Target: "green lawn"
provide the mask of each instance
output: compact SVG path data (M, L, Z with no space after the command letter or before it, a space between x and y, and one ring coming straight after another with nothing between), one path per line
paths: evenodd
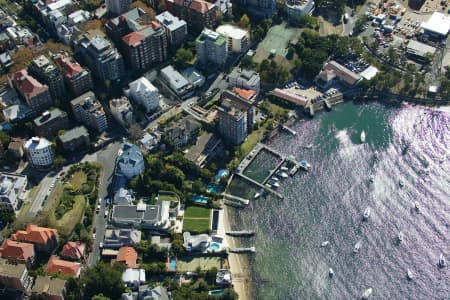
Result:
M210 217L210 209L208 208L196 206L188 206L184 214L185 218L205 218L209 219Z
M262 138L266 130L262 125L258 130L253 131L247 138L243 144L241 146L242 152L243 150L244 157L248 155L250 152L255 146Z
M177 271L180 272L195 272L199 266L201 270L209 270L214 267L218 268L219 270L222 266L220 257L202 257L184 256L186 257L178 258L177 263Z
M83 215L86 203L84 196L78 195L75 198L75 202L72 209L63 215L61 219L56 222L56 227L59 232L63 234L68 235L73 229L75 225L81 222L82 215ZM53 213L53 219L55 216Z
M72 178L70 181L75 191L83 189L82 188L83 184L87 182L87 175L82 171L78 171L74 173Z
M170 195L163 195L159 194L158 197L159 200L164 201L178 201L177 197Z

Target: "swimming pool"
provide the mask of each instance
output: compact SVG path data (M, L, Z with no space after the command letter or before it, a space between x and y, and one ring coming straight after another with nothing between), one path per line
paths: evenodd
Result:
M204 196L194 195L191 198L191 200L198 203L202 203L206 204L207 203L209 198Z
M209 291L209 293L207 294L215 296L220 296L224 294L224 290L218 289L217 290L213 290Z
M222 192L222 188L217 184L211 184L209 185L208 185L206 190L207 190L208 193L220 193Z
M210 249L216 251L220 249L221 245L217 243L211 243L209 247Z
M169 265L169 271L176 271L176 262L177 262L176 258L172 257L170 260Z
M227 169L221 169L221 171L220 169L215 177L216 182L219 182L221 178L228 175L229 173Z

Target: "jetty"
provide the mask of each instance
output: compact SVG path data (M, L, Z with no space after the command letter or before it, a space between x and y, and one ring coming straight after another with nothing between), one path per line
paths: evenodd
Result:
M297 133L296 131L292 129L285 125L282 125L281 128L285 130L291 134L294 135L298 134Z
M332 108L331 105L327 99L324 100L325 107L329 110L333 109Z
M242 208L242 209L246 207L246 205L242 204L242 203L230 200L224 199L222 199L223 203L226 205L231 206L235 208Z
M249 247L245 248L228 248L228 252L231 253L236 253L238 254L243 253L241 254L248 253L256 253L256 251L255 247Z
M226 235L237 237L250 237L254 235L255 233L254 231L246 230L242 230L240 231L226 231Z

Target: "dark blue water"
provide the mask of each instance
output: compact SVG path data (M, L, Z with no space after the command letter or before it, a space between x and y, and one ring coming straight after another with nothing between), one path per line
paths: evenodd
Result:
M442 111L409 106L394 108L375 103L358 105L347 103L335 107L333 112L318 113L313 120L299 121L293 127L298 136L282 135L271 141L269 145L285 154L308 160L313 167L310 173L300 173L284 181L279 191L286 196L282 201L270 196L255 201L246 209L238 212L237 227L255 229L256 237L248 242L256 247L258 252L250 261L253 272L253 299L359 299L364 290L370 287L374 288L373 299L450 299L450 269L436 266L441 252L450 260L449 226L450 217L450 113ZM361 217L366 207L372 207L368 222L362 222ZM367 135L367 144L360 144L360 134L363 129ZM362 243L359 253L355 255L352 251L358 240ZM408 281L406 277L407 268L413 272L414 280ZM328 270L331 266L336 274L333 279L328 279ZM404 233L404 241L399 244L397 238L399 230ZM326 240L330 241L329 247L321 249L320 244ZM420 214L413 209L416 201L420 206ZM312 149L304 148L311 143L315 144ZM375 178L372 184L368 181L371 175ZM400 188L399 181L405 185Z

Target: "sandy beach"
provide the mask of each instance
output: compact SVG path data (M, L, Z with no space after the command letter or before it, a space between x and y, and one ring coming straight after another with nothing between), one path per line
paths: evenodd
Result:
M250 300L251 298L250 272L248 262L246 255L238 254L229 254L228 258L232 275L234 289L239 296L239 300ZM224 229L227 231L231 230L229 219L230 217L228 213L228 207L224 204L224 210L223 221ZM229 247L237 247L236 242L234 237L226 236L226 240Z

